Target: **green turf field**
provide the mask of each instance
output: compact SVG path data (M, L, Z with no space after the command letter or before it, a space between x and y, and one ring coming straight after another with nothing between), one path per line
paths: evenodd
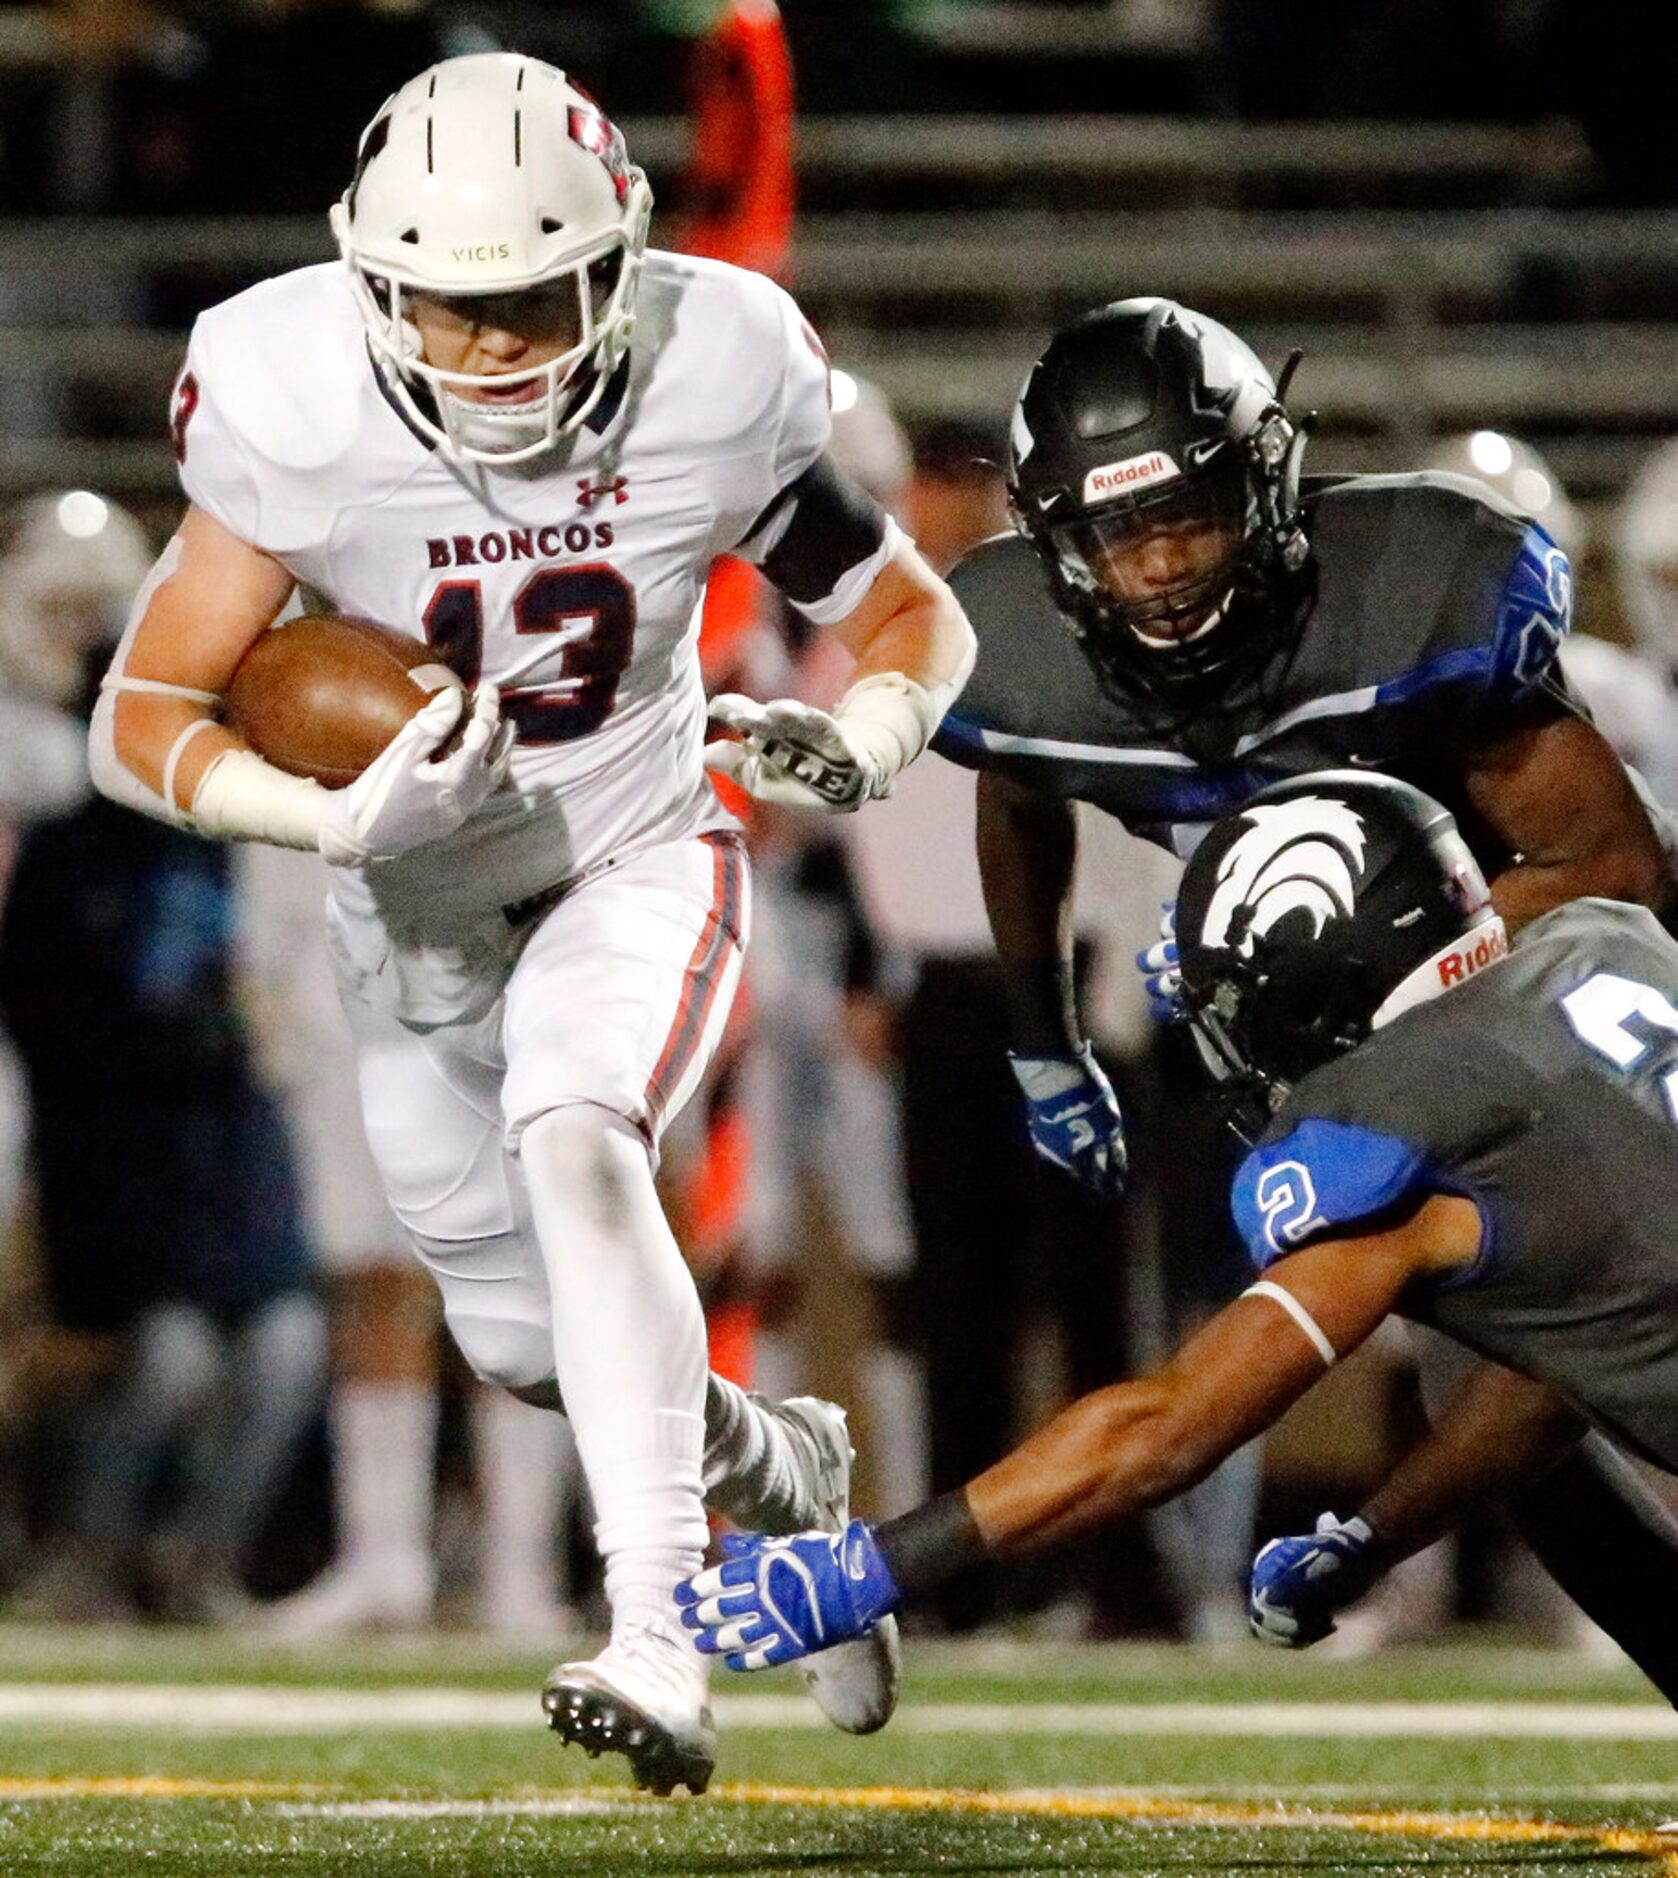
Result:
M897 1723L874 1740L849 1741L818 1725L789 1675L720 1681L724 1751L708 1798L657 1803L629 1796L617 1766L562 1751L541 1726L536 1696L545 1660L499 1653L471 1640L355 1645L305 1657L188 1633L0 1630L0 1874L428 1874L489 1878L568 1874L994 1873L1281 1874L1613 1874L1678 1870L1678 1840L1653 1830L1678 1811L1678 1720L1628 1671L1458 1639L1344 1666L1238 1646L1225 1653L1135 1647L911 1646L909 1692Z

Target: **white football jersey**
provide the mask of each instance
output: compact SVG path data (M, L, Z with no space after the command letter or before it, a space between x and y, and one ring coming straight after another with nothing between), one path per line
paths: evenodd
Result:
M365 902L395 936L446 937L449 929L651 844L731 825L701 767L705 709L697 657L698 611L712 560L739 547L767 506L823 451L829 432L827 359L790 298L766 278L722 264L655 252L646 255L627 375L585 428L536 463L506 470L455 466L411 431L377 383L345 270L331 263L272 278L200 317L176 391L172 428L189 499L325 596L333 608L431 639L459 670L494 681L519 732L509 788L496 794L456 837L373 867L344 897ZM853 605L890 543L845 577L822 619Z

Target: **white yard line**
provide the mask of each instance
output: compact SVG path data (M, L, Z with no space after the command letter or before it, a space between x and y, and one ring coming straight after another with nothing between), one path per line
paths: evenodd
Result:
M891 1725L897 1734L1099 1737L1344 1738L1647 1741L1678 1740L1678 1712L1652 1703L1548 1703L1508 1702L1276 1703L908 1703ZM234 1685L0 1684L0 1729L65 1727L127 1732L160 1730L199 1735L333 1734L366 1729L500 1731L542 1727L537 1693L406 1687L365 1690ZM805 1697L790 1695L719 1694L714 1707L721 1727L746 1730L823 1730L828 1726Z

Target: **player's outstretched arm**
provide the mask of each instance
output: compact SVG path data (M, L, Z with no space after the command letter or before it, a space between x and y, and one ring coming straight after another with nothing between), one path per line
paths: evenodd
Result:
M1417 1278L1466 1264L1479 1248L1480 1221L1472 1202L1436 1195L1405 1223L1382 1233L1320 1242L1277 1262L1270 1277L1224 1309L1163 1366L1149 1376L1087 1395L960 1492L949 1494L878 1528L855 1520L844 1534L739 1541L722 1564L698 1575L677 1592L685 1623L698 1633L699 1647L745 1669L783 1662L855 1637L902 1600L984 1558L1048 1544L1161 1503L1193 1485L1235 1449L1276 1420L1336 1360L1367 1337Z
M890 553L856 603L830 628L857 660L853 682L831 713L789 698L763 704L735 693L713 698L709 714L740 737L707 746L707 766L730 776L760 800L842 813L888 793L893 779L924 750L972 667L975 646L972 629L949 587L932 571L908 538L894 532Z
M1669 862L1646 808L1621 760L1595 727L1570 713L1517 728L1487 742L1474 756L1465 777L1471 804L1518 860L1492 881L1493 901L1511 932L1566 901L1583 896L1598 896L1646 904L1665 917L1677 896Z
M1012 1551L1060 1541L1112 1519L1148 1509L1192 1487L1237 1448L1269 1426L1337 1360L1358 1346L1394 1308L1415 1278L1468 1262L1479 1248L1480 1219L1471 1201L1435 1195L1404 1223L1379 1233L1321 1240L1272 1264L1261 1281L1217 1314L1160 1367L1145 1377L1086 1395L964 1490L987 1550Z

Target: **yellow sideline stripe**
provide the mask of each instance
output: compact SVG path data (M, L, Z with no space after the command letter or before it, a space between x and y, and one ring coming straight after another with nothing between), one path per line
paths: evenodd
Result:
M758 1783L720 1783L698 1805L713 1803L836 1810L885 1811L1166 1823L1215 1827L1350 1831L1377 1836L1494 1844L1573 1844L1594 1846L1605 1852L1653 1859L1678 1878L1678 1838L1652 1831L1529 1819L1400 1811L1293 1811L1283 1802L1267 1805L1100 1792L1024 1790L1000 1791L902 1787L822 1788ZM0 1802L76 1798L152 1800L205 1799L295 1800L332 1790L306 1784L253 1781L220 1781L164 1776L66 1776L58 1777L0 1777ZM587 1796L652 1816L667 1804L622 1791ZM515 1812L541 1802L488 1802L491 1809ZM321 1813L355 1813L353 1805L321 1807Z
M1592 1843L1605 1851L1657 1858L1668 1871L1678 1875L1678 1841L1670 1834L1534 1820L1409 1812L1357 1811L1289 1812L1283 1804L1268 1806L1094 1793L902 1788L828 1789L726 1782L711 1789L711 1797L724 1802L866 1810L1024 1815L1057 1818L1151 1821L1212 1826L1350 1830L1375 1835L1499 1843Z
M0 1776L0 1801L97 1797L128 1799L292 1799L325 1790L319 1787L289 1783L258 1781L223 1781L167 1776Z

